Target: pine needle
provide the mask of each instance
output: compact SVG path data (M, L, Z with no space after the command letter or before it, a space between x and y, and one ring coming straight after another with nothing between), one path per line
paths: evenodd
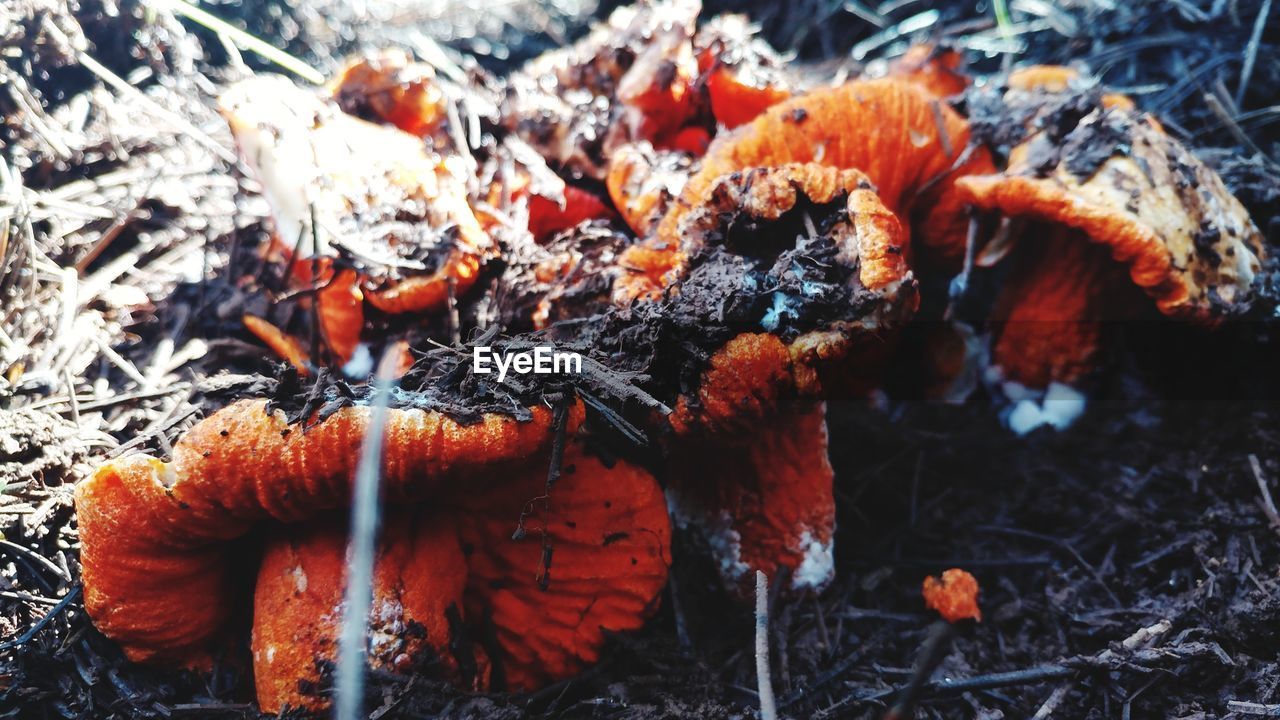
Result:
M324 76L302 60L231 24L184 0L153 0L156 6L173 11L213 32L226 37L241 48L255 53L267 60L315 84L324 84Z

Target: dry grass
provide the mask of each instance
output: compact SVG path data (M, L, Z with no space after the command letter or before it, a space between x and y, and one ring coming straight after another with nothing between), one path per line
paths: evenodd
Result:
M243 669L223 668L209 681L161 676L117 666L115 652L87 626L76 593L78 573L69 487L104 458L144 445L159 452L201 416L206 380L220 362L252 364L260 355L238 328L237 317L257 300L238 290L237 279L261 272L252 250L264 236L265 204L236 169L230 137L212 104L219 85L263 66L211 32L130 0L118 7L96 1L24 0L0 5L0 279L0 583L0 714L19 708L52 717L210 716L247 714L230 685ZM801 0L752 4L774 43L809 58L893 56L922 34L945 38L967 49L987 71L1018 61L1082 61L1162 115L1168 127L1207 153L1276 244L1280 202L1280 59L1272 1L1185 0L1136 2L1012 0L1007 24L967 3ZM512 0L478 13L459 5L429 14L395 2L374 16L354 16L344 2L309 5L265 4L247 19L295 54L327 69L342 52L363 43L428 47L425 36L485 54L484 62L499 66L573 33L585 6L568 1L546 8ZM22 684L41 672L66 674L52 682ZM737 9L740 4L708 1L709 10Z

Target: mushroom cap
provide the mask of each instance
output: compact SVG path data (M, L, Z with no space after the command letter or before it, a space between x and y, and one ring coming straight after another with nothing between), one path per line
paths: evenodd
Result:
M710 72L705 81L712 113L718 122L729 130L751 121L769 108L792 97L793 93L790 88L759 81L746 69L720 66Z
M788 578L787 589L793 593L818 592L835 576L832 554L835 525L833 471L827 456L827 432L824 405L795 407L780 412L736 436L718 438L713 442L674 444L667 467L668 497L674 523L699 533L707 543L726 586L748 595L757 570L777 579L785 572Z
M784 163L774 166L755 166L727 173L711 183L697 205L687 206L683 200L662 219L664 228L677 220L670 233L660 230L657 237L639 244L623 256L622 263L642 269L615 287L615 300L622 306L637 298L656 298L688 272L689 257L714 243L726 244L732 251L746 255L766 253L770 248L733 247L730 238L736 236L782 247L795 240L785 236L790 227L776 229L769 227L785 215L810 213L813 206L832 205L837 210L828 232L836 249L836 259L857 269L856 281L871 291L881 291L899 284L910 274L904 257L906 236L897 216L882 204L871 181L859 171L838 169L817 163ZM656 267L652 261L664 256L667 260Z
M371 615L371 665L399 671L431 659L437 675L471 687L528 690L574 675L598 659L609 633L638 629L655 607L670 565L670 527L661 490L649 473L623 460L606 465L574 440L564 449L562 475L548 493L545 456L516 470L482 493L466 487L407 513L393 515L379 539ZM254 645L259 701L264 711L275 712L286 702L320 709L327 703L316 695L320 678L316 661L333 660L341 615L346 537L341 524L329 519L325 523L286 527L268 540L255 603Z
M941 579L930 576L925 579L922 586L922 593L927 607L936 611L948 622L953 623L967 619L981 622L981 612L977 600L980 588L975 576L962 569L952 568L943 572Z
M699 29L694 41L702 81L704 85L711 114L719 125L731 129L750 121L770 106L785 100L803 89L803 79L787 71L787 62L764 41L758 38L759 26L750 23L745 15L723 14L708 19Z
M529 229L535 239L540 242L545 242L558 233L563 232L586 221L616 217L614 213L596 193L571 185L565 185L562 197L557 201L536 193L529 193Z
M664 219L657 234L671 242L678 238L684 214L703 203L719 178L745 169L796 163L815 163L833 168L858 170L866 176L888 209L908 220L917 236L914 249L921 261L957 269L964 252L968 221L967 208L953 190L956 177L993 170L985 148L969 149L969 124L955 112L910 83L895 79L853 81L840 86L813 91L773 106L751 122L715 139L703 160L699 171L689 180L678 205Z
M251 647L258 704L262 712L276 714L286 706L321 712L330 704L322 689L328 669L336 664L343 617L347 571L347 528L344 519L327 515L308 522L274 528L266 538L255 589ZM367 662L372 668L402 674L414 669L431 669L438 676L470 686L487 686L487 660L460 639L467 565L449 518L402 511L389 513L382 524L374 564Z
M244 314L241 321L251 333L265 344L279 357L289 363L302 377L310 373L310 357L296 338L288 335L267 320L252 315Z
M1098 106L1087 114L1058 142L1038 131L1011 151L1009 166L1003 173L965 177L955 183L960 197L977 207L1078 229L1093 242L1107 247L1115 260L1128 266L1132 282L1145 291L1165 315L1209 321L1237 311L1249 301L1254 277L1260 272L1264 249L1261 236L1240 202L1233 197L1216 174L1182 146L1138 114L1119 107Z
M347 406L306 429L290 424L281 411L266 412L265 401L238 401L197 424L175 444L171 464L138 454L111 460L75 489L86 609L100 631L117 642L131 660L200 664L234 605L231 543L262 521L298 522L350 503L352 479L371 412L367 406ZM504 415L487 414L475 425L463 425L435 411L396 408L387 412L382 489L389 502L427 500L460 483L481 488L502 476L503 468L526 461L546 448L551 438L552 411L537 406L526 423ZM583 407L576 403L567 420L570 433L582 422Z
M319 325L327 346L342 364L350 360L359 344L364 323L363 294L359 287L359 278L355 270L347 268L334 272L330 270L316 294L316 303Z
M279 254L295 262L314 256L336 257L335 245L342 245L361 265L366 300L387 313L431 310L442 306L448 298L450 282L459 294L474 283L481 261L492 252L492 245L467 203L462 171L454 160L428 155L420 139L394 128L375 125L342 113L313 93L298 88L283 77L263 75L235 84L220 97L220 105L244 158L261 181L275 221Z

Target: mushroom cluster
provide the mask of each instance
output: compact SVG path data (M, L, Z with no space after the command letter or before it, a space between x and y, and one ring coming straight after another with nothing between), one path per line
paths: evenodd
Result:
M1260 234L1217 176L1132 103L1067 68L1028 68L972 87L958 51L919 45L878 73L840 82L789 67L736 16L699 22L696 0L675 0L622 8L578 43L536 59L507 79L439 70L394 53L355 60L320 94L269 76L233 85L221 103L244 160L270 205L275 233L262 255L282 268L291 291L280 296L314 318L320 356L263 318L245 317L246 326L295 367L198 423L174 445L169 462L139 454L111 460L76 490L87 608L96 625L134 660L205 666L239 616L248 617L258 698L263 709L323 708L343 610L346 525L355 465L373 414L368 372L352 358L408 339L387 418L381 483L388 507L373 573L369 663L392 673L430 673L468 689L533 689L574 674L599 658L608 633L636 629L655 608L667 577L673 528L712 557L728 589L744 590L760 570L791 594L818 593L834 576L835 507L825 403L869 397L918 345L902 341L924 319L936 338L962 331L971 342L919 383L944 384L978 372L1013 401L1006 413L1013 430L1068 423L1079 410L1078 389L1102 361L1105 322L1156 313L1211 325L1247 308L1266 259ZM581 352L589 369L577 376L492 378L467 365L468 344L553 345ZM930 604L949 617L976 617L976 581L952 571L923 587ZM253 589L240 586L237 564L247 543L262 550ZM388 315L410 320L403 334L388 332Z

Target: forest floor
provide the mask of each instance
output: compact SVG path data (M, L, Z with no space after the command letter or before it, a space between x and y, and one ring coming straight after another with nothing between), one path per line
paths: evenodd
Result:
M831 453L838 476L837 582L818 598L776 605L771 615L773 675L784 717L878 717L896 701L936 624L919 599L922 578L953 566L969 569L981 582L984 622L958 631L918 698L917 717L1198 718L1280 716L1280 524L1268 519L1280 482L1280 335L1269 317L1257 317L1208 332L1163 323L1129 331L1085 417L1065 433L1043 430L1021 439L1005 431L981 393L960 407L899 401L879 410L851 404L831 407ZM266 206L243 175L212 101L225 82L269 66L216 33L173 15L165 2L18 0L0 6L0 571L0 718L257 717L243 663L229 663L204 676L134 667L88 623L80 597L71 486L104 459L138 447L163 448L207 411L203 382L220 369L263 371L263 352L238 322L251 303L230 281L258 261L251 251L265 236ZM1027 62L1078 63L1139 102L1218 171L1249 209L1275 253L1280 239L1280 9L1269 0L1014 0L1001 23L986 2L708 1L705 12L744 11L762 24L770 41L804 61L856 64L903 51L911 29L964 47L979 73ZM531 695L464 695L439 684L385 679L375 717L755 717L753 618L678 548L672 596L643 633L614 639L600 664L582 676ZM434 38L496 72L581 33L587 20L608 10L567 0L545 5L509 0L480 11L445 4L430 12L403 1L364 16L337 0L208 5L324 72L351 50Z

